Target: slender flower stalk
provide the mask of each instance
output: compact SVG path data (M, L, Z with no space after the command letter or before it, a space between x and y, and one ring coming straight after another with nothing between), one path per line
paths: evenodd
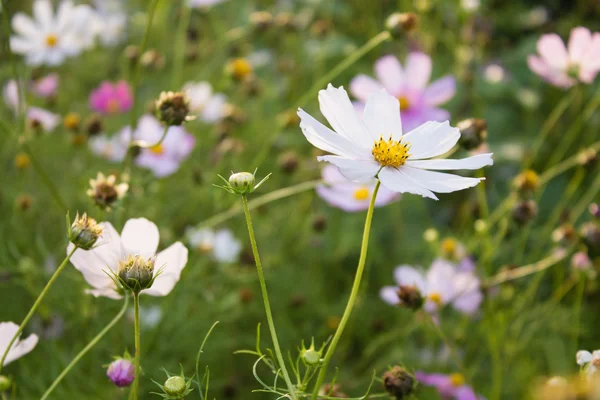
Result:
M29 157L34 168L43 181L55 202L62 212L67 212L67 206L58 189L50 177L44 169L44 167L40 164L30 146L24 142L23 147L26 153Z
M172 88L179 88L183 82L181 80L185 58L185 52L187 33L190 24L191 16L191 7L188 6L185 1L181 1L181 6L180 8L181 16L176 38L175 49L172 77Z
M129 397L130 400L137 400L139 396L140 380L140 373L141 343L140 345L141 339L139 319L139 293L133 292L134 304L134 321L135 343L135 358L134 362L135 368L135 376L132 388Z
M46 400L62 380L71 370L87 353L90 350L105 336L124 315L126 313L129 302L129 296L125 295L123 305L117 315L81 350L71 361L54 381L42 396L41 400Z
M354 307L358 294L364 270L368 248L371 224L374 210L375 202L381 183L378 179L373 192L369 207L367 211L358 266L348 302L337 329L324 357L318 377L312 393L311 400L316 400L320 389L323 384L327 370L328 365L333 355Z
M282 353L279 344L271 310L266 284L264 277L262 266L257 246L246 194L242 194L242 199L250 240L259 278L268 324L271 335L276 356L283 377L288 388L290 399L295 400L298 398L288 373Z
M74 253L78 246L74 246L72 250L63 261L56 270L40 294L31 308L15 334L11 340L8 344L5 351L0 360L0 372L2 371L2 367L9 352L16 340L20 335L23 331L25 327L35 313L42 301L45 296L54 282L58 277L62 271L68 264L69 260Z

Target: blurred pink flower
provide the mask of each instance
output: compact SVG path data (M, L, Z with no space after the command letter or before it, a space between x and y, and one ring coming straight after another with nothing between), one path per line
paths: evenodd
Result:
M39 124L45 132L49 133L54 130L61 120L60 116L44 109L37 107L30 106L26 108L27 116L27 120L30 122L35 122ZM3 90L3 96L5 103L9 109L15 113L18 113L19 101L19 96L16 80L10 80L5 86Z
M57 73L52 73L36 80L32 82L31 89L34 94L39 97L44 98L50 97L54 96L58 87L59 77Z
M465 380L463 376L457 373L446 375L437 373L429 374L419 371L414 374L416 378L422 385L435 387L439 393L444 399L467 400L476 400L483 399L481 396L477 396L471 387L465 384Z
M91 109L100 113L105 114L123 113L128 111L131 109L133 101L133 97L131 89L127 82L122 81L112 84L111 82L105 81L96 89L90 94L89 103Z
M375 185L375 181L362 183L349 181L341 174L336 166L329 164L322 169L322 176L324 184L317 186L316 191L318 195L330 205L349 212L354 212L364 210L368 208ZM382 186L381 186L374 206L378 207L386 205L400 197L399 193L394 192Z
M402 124L404 131L409 131L428 121L436 121L441 122L451 119L448 111L437 107L449 100L454 96L456 89L455 79L449 75L439 79L428 85L430 78L432 66L431 58L424 53L413 52L408 55L404 68L395 56L389 55L380 58L375 64L375 72L377 80L363 74L356 76L350 83L350 93L360 101L354 104L359 110L363 109L369 95L384 88L391 95L399 99Z
M539 55L529 55L527 61L531 70L553 85L563 88L569 88L579 81L588 84L592 83L600 69L600 32L592 33L586 27L577 27L571 30L567 48L558 34L545 34L537 41L537 50Z
M174 126L169 128L167 135L161 144L148 149L143 149L140 154L136 157L135 161L137 165L151 170L157 178L164 177L175 173L178 169L182 161L188 157L195 145L195 138L181 126ZM165 127L155 118L149 115L144 115L139 119L134 135L134 139L143 141L149 144L156 144L161 138ZM130 131L130 127L126 127L121 132L121 143L129 141Z

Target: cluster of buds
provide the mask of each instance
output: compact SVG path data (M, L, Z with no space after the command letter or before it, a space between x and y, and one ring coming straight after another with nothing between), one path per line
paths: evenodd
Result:
M405 13L394 13L390 15L387 19L385 23L386 28L390 33L393 37L398 38L412 32L417 29L418 25L418 18L416 14L409 12Z
M389 394L399 400L404 400L409 398L413 392L416 382L414 377L403 368L399 366L395 366L384 373L382 377L384 387Z
M109 175L107 178L103 173L99 172L97 175L96 179L90 179L90 189L87 190L87 194L97 206L105 210L110 211L112 206L118 201L123 198L128 190L129 186L127 183L119 183L117 184L115 175Z
M164 124L168 126L178 126L193 119L193 117L189 116L190 108L190 99L185 93L168 91L168 92L163 91L155 103L155 108L158 119Z
M469 118L458 123L457 127L460 131L461 135L458 143L467 151L473 150L481 146L485 141L487 137L487 124L484 119L474 118Z
M85 213L80 217L78 213L73 223L71 224L67 213L67 234L69 241L79 248L85 250L90 250L95 244L103 232L103 228L97 223L95 219L88 217L86 213Z
M138 295L143 290L151 287L155 279L158 274L154 275L155 257L147 258L140 255L128 255L126 259L118 262L118 270L117 274L118 280L125 289L129 289Z
M257 184L255 184L256 180L255 176L256 170L254 173L244 172L237 173L233 173L228 180L220 175L217 175L226 183L223 185L213 185L225 190L233 194L246 195L253 192L257 189L269 178L271 174L268 175L264 178Z
M193 379L186 380L182 367L181 371L179 375L173 375L165 370L163 371L167 374L167 379L163 385L161 385L155 382L164 393L154 393L165 399L172 400L180 400L193 391L192 387Z

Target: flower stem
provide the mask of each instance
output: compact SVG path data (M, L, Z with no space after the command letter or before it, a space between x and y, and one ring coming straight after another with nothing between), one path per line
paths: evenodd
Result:
M76 245L71 252L67 256L56 270L44 288L31 308L15 334L8 344L5 351L0 360L0 372L1 372L4 362L11 348L17 339L23 331L25 327L34 314L52 285L62 271L68 263L71 257L77 249Z
M110 331L115 324L122 318L126 311L129 301L129 297L127 294L124 299L123 305L118 314L110 321L106 327L95 336L73 359L54 381L42 396L41 400L46 400L51 393L62 380L79 361L90 350L102 339L104 335Z
M298 398L288 373L282 353L279 344L274 323L265 280L256 242L254 231L246 195L242 195L242 201L246 219L247 226L257 269L266 314L269 327L277 360L281 369L282 374L288 389L291 400L295 400Z
M56 204L60 207L62 211L66 212L67 208L66 204L59 192L56 186L52 180L37 159L34 154L30 146L24 142L23 147L26 153L29 157L34 168L44 183L47 187L50 193Z
M136 400L139 398L140 378L140 373L141 343L140 345L141 339L139 320L139 293L133 293L134 303L134 322L135 344L135 358L134 362L135 370L135 375L132 390L129 397L130 400Z
M186 39L191 17L191 7L187 5L187 0L181 1L179 26L178 28L175 46L175 51L172 76L172 87L174 91L182 84L181 80L185 59Z
M318 377L312 393L311 400L316 400L318 395L319 390L323 383L327 372L327 368L351 314L357 298L364 270L368 248L371 224L374 210L375 202L381 182L377 180L371 199L367 213L364 229L358 266L348 302L337 329L324 357Z

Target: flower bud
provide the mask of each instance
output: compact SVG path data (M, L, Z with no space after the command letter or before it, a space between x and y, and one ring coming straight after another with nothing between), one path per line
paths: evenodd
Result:
M125 287L126 287L137 293L152 286L154 271L155 257L148 259L140 255L130 255L123 261L119 261L118 270L118 276Z
M264 32L272 26L273 22L273 17L271 13L267 11L257 11L250 14L249 20L254 30L258 32Z
M238 173L235 173L231 175L229 179L229 183L233 189L241 193L247 193L251 192L254 186L255 182L255 178L254 174L247 172L242 172Z
M11 379L5 376L1 375L0 376L0 393L3 392L7 391L11 388L12 384L12 383Z
M178 397L183 396L187 389L186 381L184 377L180 376L172 376L167 379L164 385L164 390L166 394L171 396Z
M539 185L539 175L534 171L529 169L522 172L514 179L513 183L517 191L522 195L530 196L534 192L538 189Z
M275 16L274 21L275 26L285 31L292 32L296 31L299 28L292 14L288 12L281 12Z
M576 253L571 257L571 266L573 269L580 270L589 270L592 266L591 260L590 259L586 252L582 251L580 251Z
M293 151L288 151L281 154L280 155L277 160L280 168L284 173L289 174L293 173L297 168L299 164L297 153Z
M392 36L397 38L402 36L413 31L417 28L418 24L418 18L416 14L409 12L405 13L394 13L390 15L387 19L385 23L386 28Z
M424 240L429 243L431 243L435 242L439 239L439 235L438 231L434 228L428 228L428 229L424 231L423 236Z
M94 136L99 134L103 132L104 128L103 122L100 116L95 114L88 118L85 124L85 132L90 136Z
M29 167L31 163L31 160L28 154L23 152L19 152L15 157L14 163L16 168L19 169L25 169Z
M588 208L591 215L598 219L600 219L600 206L596 203L591 203Z
M77 214L75 219L70 228L69 237L70 242L76 246L84 250L89 250L92 248L103 231L103 228L97 224L96 220L88 216L85 212L81 217Z
M487 135L487 124L484 119L474 118L469 118L458 123L457 127L460 131L461 135L458 143L466 150L471 150L475 149L485 142Z
M110 210L113 205L125 195L129 187L128 183L122 183L116 184L116 175L110 175L106 177L100 172L99 172L96 179L90 179L90 189L87 190L87 194L94 202L99 207L106 210Z
M69 113L64 116L63 120L63 124L66 129L72 132L78 132L80 127L80 124L81 120L79 114L72 112Z
M390 395L395 397L397 400L408 399L413 392L415 381L414 377L403 368L399 366L394 366L392 369L384 373L382 377L384 386L386 390Z
M600 227L594 222L588 222L582 226L580 234L582 239L588 250L589 255L593 258L599 256L600 256Z
M234 79L239 81L243 80L247 77L252 73L252 66L248 60L244 58L236 58L228 63L226 67L226 73Z
M577 155L577 160L580 165L587 168L592 168L596 165L598 160L598 156L597 152L593 149L586 149L582 151Z
M156 102L155 106L158 119L166 125L169 126L178 126L189 120L190 102L189 98L184 93L171 91L167 92L163 91Z
M319 364L322 356L321 351L316 350L314 345L314 341L312 341L310 346L308 349L304 348L304 343L300 354L303 361L306 365L311 366L315 366Z
M520 202L513 208L512 213L512 217L515 222L520 225L524 225L533 219L537 216L537 203L533 200L526 200Z
M129 387L134 380L135 376L135 369L133 364L128 360L123 358L119 358L110 364L107 370L107 375L114 384L119 387Z
M165 59L163 55L158 51L154 49L150 49L145 52L141 55L140 62L141 65L146 68L154 69L158 70L163 68L165 64Z
M410 309L414 311L418 310L422 307L424 303L424 299L420 291L416 286L412 285L402 285L398 287L397 294L400 301L400 305Z

